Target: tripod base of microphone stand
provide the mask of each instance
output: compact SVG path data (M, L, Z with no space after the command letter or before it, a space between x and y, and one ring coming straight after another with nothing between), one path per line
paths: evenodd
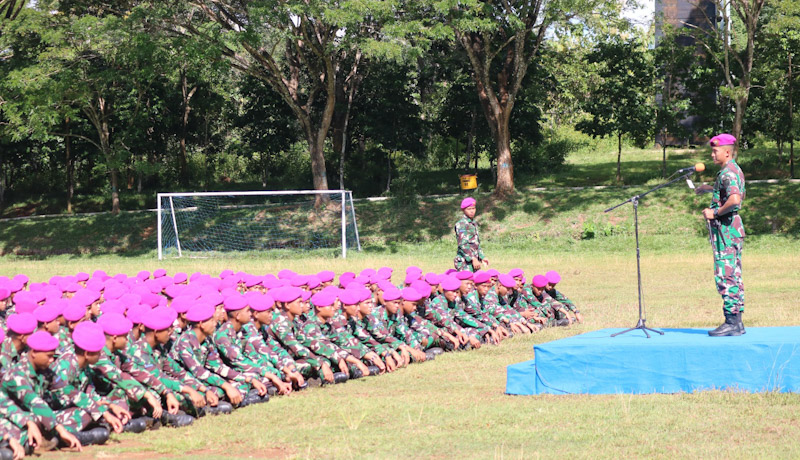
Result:
M660 334L660 335L664 335L664 332L650 328L646 327L644 319L640 318L636 326L632 328L610 335L613 337L630 332L636 330L642 330L647 338L651 338L647 331L649 331Z

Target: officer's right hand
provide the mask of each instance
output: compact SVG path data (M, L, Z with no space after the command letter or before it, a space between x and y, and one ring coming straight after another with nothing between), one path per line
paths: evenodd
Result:
M321 371L323 375L323 379L328 383L333 383L334 381L333 373L330 367L327 363L323 363L322 368L321 366Z
M471 262L472 265L474 270L476 270L476 271L481 269L481 263L479 260L475 259L474 258Z

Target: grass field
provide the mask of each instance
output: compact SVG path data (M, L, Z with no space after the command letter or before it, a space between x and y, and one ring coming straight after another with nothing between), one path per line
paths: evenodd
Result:
M533 358L532 345L606 327L634 326L637 313L635 253L630 205L606 215L601 210L647 188L642 185L628 189L523 191L505 205L480 194L479 209L486 254L499 271L522 267L529 275L554 268L563 274L562 290L579 304L586 320L583 324L516 338L472 352L454 353L390 374L276 398L266 404L242 409L227 417L201 419L189 428L116 436L107 446L88 448L82 456L94 458L478 458L800 458L800 395L777 393L750 394L718 391L675 395L552 396L518 397L504 395L506 365ZM327 268L339 272L387 265L400 272L407 264L438 272L450 267L454 253L451 229L458 198L398 200L356 205L366 250L342 260L332 251L315 251L278 259L269 255L238 258L154 260L153 216L96 216L71 220L42 220L3 222L0 239L5 257L0 257L0 275L27 274L34 280L96 269L129 273L162 267L170 271L218 273L227 268L262 273L287 268L310 274ZM711 252L697 213L707 198L691 196L684 188L671 188L647 197L640 209L643 284L649 327L715 327L722 319L720 301L713 284ZM749 186L743 217L750 235L744 245L744 278L747 294L746 327L800 325L800 253L798 249L799 184L783 183L776 186ZM75 454L55 453L44 458L77 458Z

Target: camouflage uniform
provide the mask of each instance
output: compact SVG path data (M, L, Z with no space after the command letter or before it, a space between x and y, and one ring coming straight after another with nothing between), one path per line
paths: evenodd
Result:
M325 326L328 331L334 328L330 325L325 325L318 317L314 316L311 320L307 321L297 330L296 335L299 341L310 350L317 355L326 358L332 367L338 368L339 361L345 359L349 356L348 352L328 339L322 331L321 326Z
M577 306L561 292L554 288L551 290L545 291L549 296L562 305L568 310L574 313L579 313Z
M8 369L18 362L19 354L17 350L12 341L11 337L7 336L0 345L0 368L4 369Z
M193 330L189 329L181 334L170 352L170 357L187 371L194 378L209 389L213 389L220 397L225 395L222 387L229 379L240 376L240 374L222 363L215 348L208 337L201 344ZM225 379L222 374L212 371L212 367L216 368L225 374Z
M277 376L283 380L284 376L283 369L295 367L294 361L285 350L279 349L284 353L280 353L268 344L256 325L251 322L242 325L240 332L243 346L242 351L244 355L258 367Z
M14 402L5 392L1 387L0 390L0 436L6 434L18 440L24 445L27 440L27 424L30 419L30 414L19 407Z
M104 347L100 354L100 358L96 364L91 366L95 376L94 380L98 393L106 396L115 403L125 408L138 409L143 407L145 392L148 390L134 378L120 369L120 360L119 356L112 353L108 347Z
M384 305L376 305L373 309L370 315L365 316L360 322L374 340L385 347L392 350L397 350L403 343L403 341L395 337L390 330L388 326L389 322L388 313Z
M456 235L458 248L456 257L454 259L454 265L456 270L465 270L474 271L472 264L473 260L483 261L485 257L481 249L477 223L465 215L455 224L454 230Z
M462 304L462 309L468 314L492 329L500 325L499 321L491 315L485 310L476 290L473 290L466 294L461 296Z
M291 355L297 365L297 369L305 378L309 378L319 376L324 363L330 364L326 358L315 355L312 351L302 344L297 335L299 332L294 322L289 320L286 316L276 310L273 314L272 320L270 324L264 326L269 338L271 339Z
M228 366L254 379L265 377L268 372L278 375L278 371L270 365L269 368L262 366L259 362L251 360L249 356L244 352L245 346L242 330L237 332L232 323L226 321L218 328L214 335L214 343L221 359Z
M745 233L742 220L738 213L741 205L737 205L727 214L719 216L711 222L711 236L714 253L714 272L717 289L723 300L723 310L729 314L736 314L744 311L744 288L742 278L741 258ZM744 176L741 169L733 158L718 172L714 187L711 205L711 209L719 209L733 194L740 194L743 202L746 194Z
M96 375L95 371L87 366L81 369L74 353L68 352L57 359L51 367L54 373L54 377L48 389L47 399L53 409L60 409L64 415L59 417L61 423L72 433L83 430L94 421L99 421L103 413L107 411L107 407L102 402L101 396L96 392L92 382ZM65 415L68 415L67 420L63 420Z

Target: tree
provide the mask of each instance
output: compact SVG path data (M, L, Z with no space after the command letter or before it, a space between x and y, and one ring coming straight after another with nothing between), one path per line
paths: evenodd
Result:
M596 65L600 82L590 93L585 109L591 118L578 123L577 128L590 135L603 137L614 134L617 138L618 150L616 181L621 181L621 163L622 137L629 134L639 145L643 145L652 137L654 125L654 114L653 91L654 81L652 57L641 40L635 37L626 39L614 34L600 42L588 57L589 63Z
M431 21L445 21L456 40L466 50L479 100L496 146L497 176L495 194L502 196L514 192L514 171L511 153L511 140L510 123L517 98L530 65L539 58L539 53L549 34L554 34L557 28L583 28L587 24L581 18L601 17L616 6L606 2L590 0L542 1L488 0L467 0L455 2L451 0L431 0Z
M761 27L760 18L766 0L712 0L717 15L711 18L699 4L696 8L703 13L706 22L705 27L685 23L694 31L695 37L721 71L724 79L720 94L733 101L735 109L731 132L737 139L737 147L742 134L742 127L752 86L752 75L756 43Z

